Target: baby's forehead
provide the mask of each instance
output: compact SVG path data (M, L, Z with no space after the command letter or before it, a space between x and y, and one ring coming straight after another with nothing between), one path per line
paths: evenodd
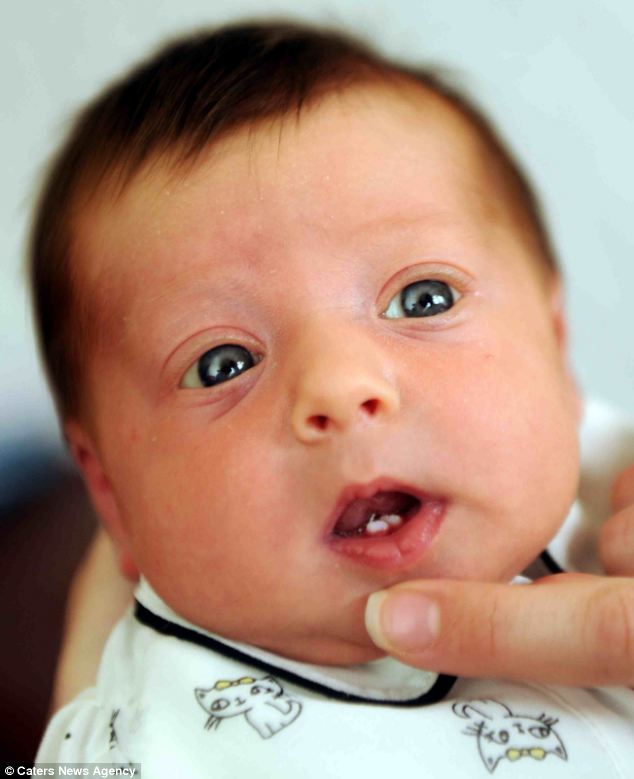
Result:
M376 199L399 187L399 177L408 172L403 162L420 148L431 147L432 160L437 163L436 181L453 176L459 187L482 191L491 186L490 165L478 133L456 109L437 95L421 87L366 87L325 98L318 104L306 107L299 116L280 116L250 125L240 125L217 140L190 160L181 161L176 148L154 156L117 191L104 182L92 209L82 208L80 228L99 229L99 221L109 233L114 219L123 227L150 224L155 217L180 208L181 223L187 224L187 204L200 188L205 188L210 211L221 215L229 210L224 206L256 203L259 210L266 210L267 198L274 197L283 183L297 201L333 200L337 194L354 194L359 199L372 191L374 183L379 183L383 189L371 195ZM246 224L253 212L245 209L240 221ZM363 172L352 167L359 159L364 166ZM364 180L354 174L366 173ZM211 178L214 186L206 186ZM473 206L487 204L483 200Z
M186 166L176 164L174 154L153 158L115 197L106 188L81 212L77 231L82 283L101 300L99 312L111 323L125 315L125 303L144 292L147 273L161 274L161 300L179 294L184 285L195 288L201 267L215 280L218 295L229 297L234 293L231 280L240 274L239 259L249 258L243 273L271 272L257 263L265 250L272 257L279 248L279 270L294 239L300 249L327 234L340 243L357 239L360 246L376 228L410 229L418 221L436 230L445 222L447 230L460 231L463 218L477 221L506 218L487 166L479 137L458 112L435 95L419 90L366 90L327 99L297 119L282 118L231 132ZM135 261L151 249L155 267L136 267ZM442 205L450 197L450 209Z

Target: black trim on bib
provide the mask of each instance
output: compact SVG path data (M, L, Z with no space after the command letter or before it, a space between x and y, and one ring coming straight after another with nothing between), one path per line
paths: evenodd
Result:
M565 571L554 559L551 555L548 550L544 550L541 555L542 561L546 567L551 573L556 574L565 573Z
M135 601L135 617L140 623L163 634L205 647L231 659L256 667L265 672L282 678L291 683L318 693L327 697L345 702L395 706L402 707L412 707L432 704L444 699L456 681L456 677L440 674L430 690L415 699L402 701L378 700L346 693L333 689L314 681L304 678L297 674L282 667L274 666L260 659L252 657L236 648L228 646L209 636L192 629L170 621L156 614L145 607L139 601Z

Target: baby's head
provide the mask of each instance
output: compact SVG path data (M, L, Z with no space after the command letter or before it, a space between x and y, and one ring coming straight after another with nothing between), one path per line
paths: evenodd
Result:
M351 663L378 656L363 628L364 600L375 590L408 578L435 577L505 581L536 557L557 529L574 497L577 478L576 394L565 360L557 275L533 198L515 165L482 117L430 75L400 68L337 36L281 25L253 25L198 36L163 52L90 105L50 173L33 231L33 284L43 350L69 443L97 508L117 545L124 568L138 568L177 613L211 631L309 661Z

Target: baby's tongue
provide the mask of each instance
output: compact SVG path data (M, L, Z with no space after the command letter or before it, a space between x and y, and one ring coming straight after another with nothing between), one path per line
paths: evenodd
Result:
M348 534L365 526L372 515L390 515L397 514L401 515L411 507L412 497L400 492L380 492L370 498L358 499L351 502L342 513L333 529L336 534Z

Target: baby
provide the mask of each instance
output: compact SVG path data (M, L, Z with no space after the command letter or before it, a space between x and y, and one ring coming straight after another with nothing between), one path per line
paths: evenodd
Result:
M118 625L107 647L96 686L59 713L49 727L37 760L141 762L145 776L380 776L471 777L504 767L510 776L625 776L634 759L630 724L634 709L630 691L592 693L490 681L455 680L384 659L364 628L363 609L371 592L415 577L507 582L537 559L564 521L577 491L579 401L566 361L558 272L534 199L516 164L478 111L431 75L398 65L337 34L278 24L252 24L193 36L160 52L86 108L49 174L33 229L32 280L42 346L64 430L97 510L114 540L123 568L142 572L136 608Z

